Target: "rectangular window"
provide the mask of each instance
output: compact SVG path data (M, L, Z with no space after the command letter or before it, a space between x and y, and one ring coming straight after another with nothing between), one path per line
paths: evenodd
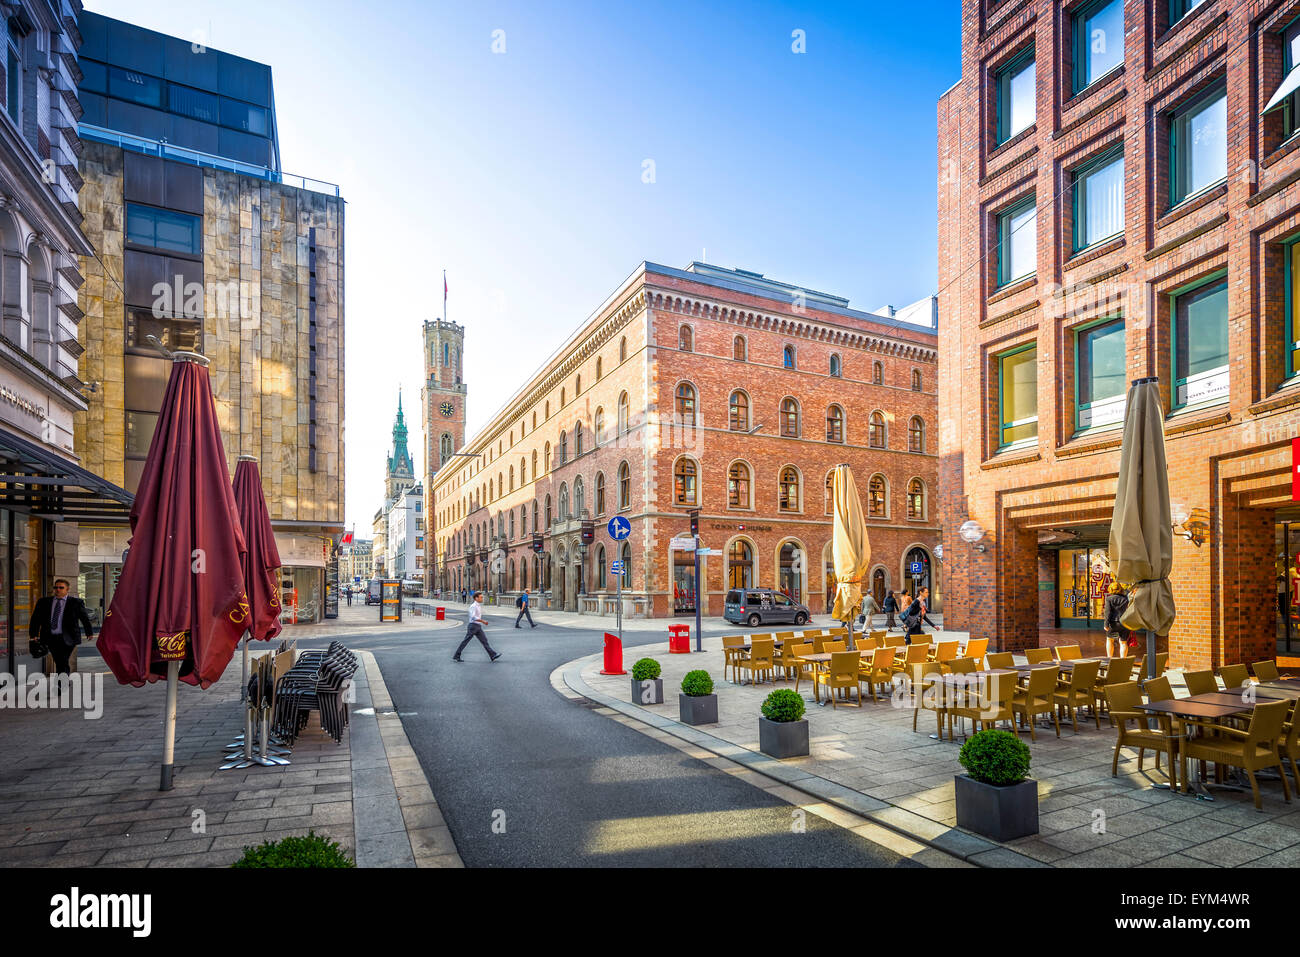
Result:
M1036 346L1030 346L998 357L999 393L999 447L1005 447L1036 442L1038 432Z
M1036 273L1036 199L1030 199L1001 214L998 218L998 285L1005 285Z
M15 123L19 122L21 86L21 65L14 48L7 45L7 59L6 63L7 77L6 93L7 97L7 111Z
M1221 87L1172 113L1170 131L1171 203L1175 205L1190 196L1227 178L1226 109L1226 89Z
M198 255L201 251L201 217L132 203L127 203L126 241L133 244Z
M1118 319L1104 321L1076 332L1076 428L1080 431L1123 421L1126 393L1126 356L1124 320Z
M1286 264L1285 276L1286 288L1286 374L1288 378L1300 373L1300 240L1295 240L1288 244L1285 260Z
M1001 70L997 78L998 144L1005 142L1031 125L1035 122L1036 73L1033 49Z
M221 125L259 135L268 135L268 112L263 108L226 97L220 99L220 119Z
M1100 0L1081 9L1073 18L1074 56L1074 92L1081 91L1122 64L1124 59L1124 0Z
M115 98L157 108L162 106L162 84L160 79L144 74L115 67L109 67L109 95Z
M1264 114L1277 110L1281 110L1283 117L1283 139L1289 139L1300 127L1300 18L1296 18L1283 31L1283 79L1264 109Z
M219 100L215 95L170 82L168 88L168 109L173 113L207 122L216 123L218 119Z
M1228 339L1228 287L1226 279L1214 280L1195 289L1174 297L1172 314L1174 323L1172 363L1175 383L1174 408L1227 399L1229 392Z
M1073 179L1074 249L1078 251L1123 232L1124 224L1124 158L1122 152L1107 155L1075 171Z
M1174 25L1189 13L1206 0L1170 0L1170 26Z

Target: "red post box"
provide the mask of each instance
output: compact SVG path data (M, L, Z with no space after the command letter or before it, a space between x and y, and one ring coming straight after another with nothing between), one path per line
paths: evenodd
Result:
M436 620L440 621L445 620L445 607L439 605L436 609Z
M622 647L621 640L615 635L605 632L604 667L600 673L607 675L621 675L626 674L622 664Z
M690 624L669 624L668 628L669 632L669 654L690 653Z

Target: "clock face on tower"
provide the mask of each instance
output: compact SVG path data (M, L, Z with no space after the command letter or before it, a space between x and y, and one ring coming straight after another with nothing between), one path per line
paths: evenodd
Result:
M439 410L442 415L449 418L453 416L455 412L455 408L452 402L444 402L439 406Z

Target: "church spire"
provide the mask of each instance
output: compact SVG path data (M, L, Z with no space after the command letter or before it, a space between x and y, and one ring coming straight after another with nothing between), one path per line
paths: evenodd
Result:
M392 453L388 459L388 475L390 480L397 477L414 477L414 470L413 461L407 446L408 430L405 424L401 401L401 392L399 387L399 404L395 423L392 431L393 445Z

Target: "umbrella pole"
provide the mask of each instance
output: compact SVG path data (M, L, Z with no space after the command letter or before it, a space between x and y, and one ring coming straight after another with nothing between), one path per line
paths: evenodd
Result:
M164 723L164 744L159 791L170 791L173 787L173 768L178 679L180 664L180 660L169 660L167 664L167 693Z
M1147 646L1146 661L1148 674L1148 678L1153 679L1156 677L1156 637L1155 632L1149 629L1146 631L1147 639Z

